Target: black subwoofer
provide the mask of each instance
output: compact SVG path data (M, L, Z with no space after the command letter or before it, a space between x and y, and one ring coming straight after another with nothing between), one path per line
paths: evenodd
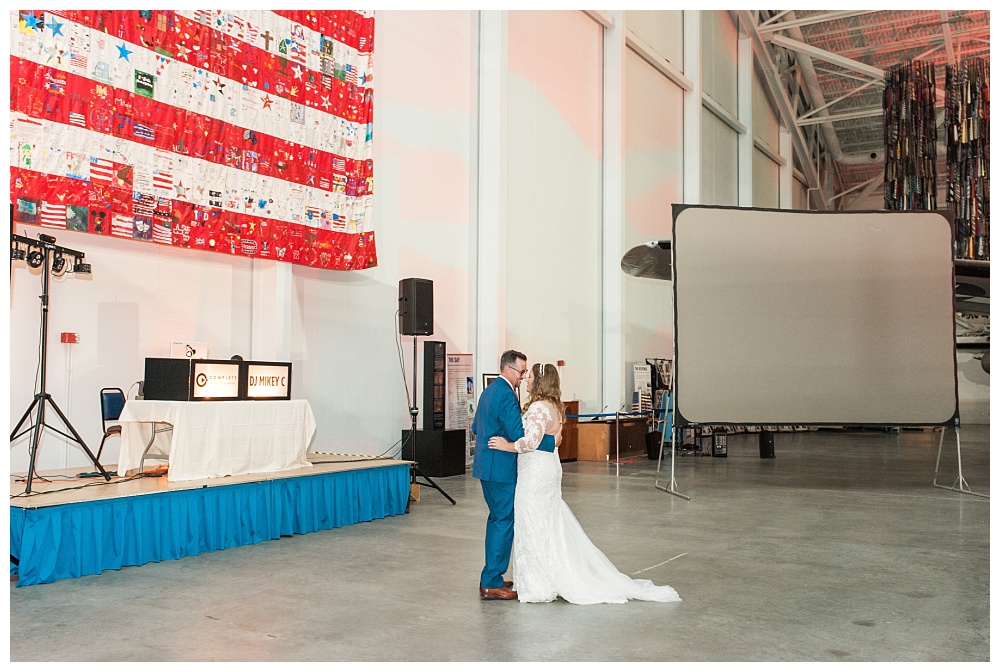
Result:
M774 436L772 432L768 431L761 431L759 435L759 446L760 458L765 459L775 459L774 444Z
M399 326L400 334L413 336L433 334L433 281L419 278L407 278L399 281Z
M401 459L415 461L422 472L428 476L437 477L460 475L465 473L466 434L465 430L416 430L415 439L411 444L410 429L403 429Z

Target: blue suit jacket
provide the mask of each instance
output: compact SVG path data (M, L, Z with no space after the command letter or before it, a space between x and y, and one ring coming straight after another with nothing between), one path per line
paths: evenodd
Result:
M491 449L487 443L491 437L500 436L511 442L518 440L524 436L523 424L515 393L506 380L498 376L484 391L479 400L472 427L476 440L473 467L473 476L481 480L511 483L515 483L517 479L517 453ZM546 435L538 449L552 452L555 447L553 436Z

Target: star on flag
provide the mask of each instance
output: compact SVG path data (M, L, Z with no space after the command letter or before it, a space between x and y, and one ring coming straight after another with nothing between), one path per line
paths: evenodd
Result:
M23 14L19 14L25 23L24 27L28 30L33 31L38 30L39 18L35 16L33 11L29 11L27 15Z

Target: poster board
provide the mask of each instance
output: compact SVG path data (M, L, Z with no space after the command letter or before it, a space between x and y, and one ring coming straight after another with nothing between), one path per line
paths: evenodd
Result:
M633 364L633 383L632 412L648 412L652 410L652 367L648 364Z
M474 437L471 430L472 420L474 415L475 385L472 354L448 354L446 366L446 429L454 430L459 429L464 430L466 438L465 446L466 466L471 466L474 447Z
M936 212L816 212L674 205L673 229L675 332L675 411L679 424L796 425L949 425L957 421L958 409L954 319L954 290L951 224L943 214Z

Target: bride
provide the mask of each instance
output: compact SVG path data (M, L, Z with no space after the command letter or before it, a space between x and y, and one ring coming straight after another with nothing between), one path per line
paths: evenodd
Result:
M551 602L558 596L574 604L624 603L631 599L665 602L680 601L677 592L669 586L658 586L645 579L635 580L617 570L608 558L592 543L561 496L562 469L557 453L536 450L544 434L558 435L564 418L558 370L551 364L535 364L527 374L528 400L524 407L524 437L513 443L499 437L490 438L490 448L519 453L514 508L513 574L514 586L520 602Z

